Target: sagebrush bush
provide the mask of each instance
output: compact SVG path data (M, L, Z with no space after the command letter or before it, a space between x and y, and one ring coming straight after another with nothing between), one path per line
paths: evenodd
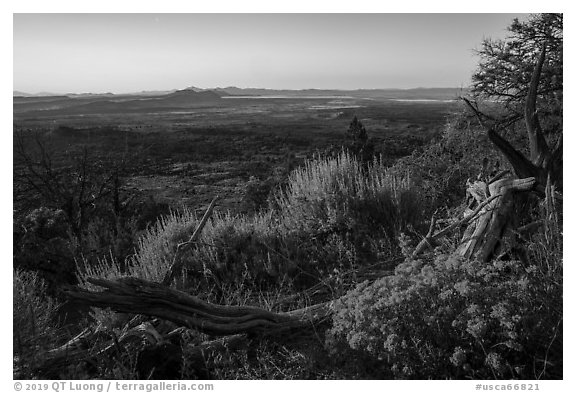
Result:
M453 255L439 255L432 264L419 260L409 260L397 266L393 275L381 279L371 284L365 282L349 293L335 305L335 314L327 345L345 353L350 350L368 354L381 362L380 378L430 378L434 379L455 378L519 378L524 379L547 378L562 378L562 259L542 261L532 254L532 262L528 265L515 261L496 261L487 264L463 259Z
M167 272L173 260L175 253L178 244L187 240L199 221L195 214L189 210L185 209L180 212L172 212L168 215L162 217L140 237L135 255L126 263L121 263L111 255L109 259L105 258L99 259L97 263L89 262L84 259L77 261L77 268L80 284L90 287L86 282L86 277L98 277L108 279L130 276L158 282L162 279Z
M290 176L286 191L277 197L277 205L279 209L279 216L285 226L292 230L302 230L314 233L341 231L356 233L364 231L376 231L385 236L393 236L408 224L416 224L421 218L419 206L420 202L418 192L413 186L409 172L391 171L377 158L365 169L362 163L345 151L335 158L318 158L293 171Z

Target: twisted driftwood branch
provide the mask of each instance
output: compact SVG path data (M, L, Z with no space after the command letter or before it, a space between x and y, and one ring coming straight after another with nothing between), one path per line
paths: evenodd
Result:
M112 309L119 312L132 313L156 317L174 322L179 325L213 335L230 335L242 333L260 333L280 332L288 329L309 327L326 319L332 312L330 306L332 302L327 302L296 310L290 312L276 313L255 307L243 306L226 306L211 304L189 294L166 287L161 284L149 282L141 279L127 277L112 281L103 279L91 278L87 282L106 288L103 292L95 292L77 288L66 289L65 293L68 297L93 306Z
M93 284L107 289L99 292L73 287L64 290L64 294L71 298L94 307L110 308L116 311L144 316L156 317L176 323L181 327L164 336L160 335L149 322L140 323L143 318L133 318L125 327L118 337L111 338L109 334L100 332L96 329L86 329L65 344L48 352L43 363L40 367L45 369L64 364L68 364L105 354L131 340L142 340L153 345L168 340L172 336L180 334L183 329L187 328L214 335L224 336L197 346L186 348L187 356L200 368L205 359L216 353L226 350L233 350L247 344L247 335L262 334L273 336L291 329L306 329L327 321L332 313L331 302L322 303L288 312L276 313L255 307L214 305L186 293L169 288L158 283L149 282L141 279L126 277L114 281L92 278L86 280Z

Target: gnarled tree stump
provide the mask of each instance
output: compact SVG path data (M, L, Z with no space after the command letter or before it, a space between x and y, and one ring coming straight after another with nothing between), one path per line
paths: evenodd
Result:
M486 262L491 258L505 231L510 222L515 200L515 193L529 190L535 185L535 178L531 178L521 179L506 178L495 181L487 185L483 182L477 182L469 186L468 194L472 196L476 205L484 205L474 218L470 222L464 233L461 243L455 253L468 258L474 258Z

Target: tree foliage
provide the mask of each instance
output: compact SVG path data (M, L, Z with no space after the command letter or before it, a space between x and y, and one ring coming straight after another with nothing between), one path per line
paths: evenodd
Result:
M366 143L368 139L367 133L365 128L363 124L358 120L357 116L355 116L352 121L347 131L347 138L354 142Z
M477 99L494 100L504 104L506 111L506 121L514 122L523 119L523 106L526 100L534 67L542 50L546 50L546 58L542 68L538 92L538 110L540 118L545 120L542 125L544 133L561 133L562 127L563 53L563 14L537 14L530 16L525 22L515 19L508 28L509 36L504 40L487 38L482 42L481 47L477 52L480 58L478 67L472 78L472 92Z
M355 115L346 133L346 138L348 142L346 147L350 153L361 161L366 163L371 161L374 155L374 145L369 139L365 126L358 119Z

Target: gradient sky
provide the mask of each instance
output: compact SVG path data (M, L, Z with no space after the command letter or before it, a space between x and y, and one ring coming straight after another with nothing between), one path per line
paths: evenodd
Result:
M478 61L473 51L485 37L505 38L507 28L514 17L525 18L524 14L14 14L14 90L35 93L45 91L57 93L106 92L120 93L147 90L167 90L196 86L205 88L231 86L299 89L306 88L330 88L345 89L368 88L455 87L467 86Z

